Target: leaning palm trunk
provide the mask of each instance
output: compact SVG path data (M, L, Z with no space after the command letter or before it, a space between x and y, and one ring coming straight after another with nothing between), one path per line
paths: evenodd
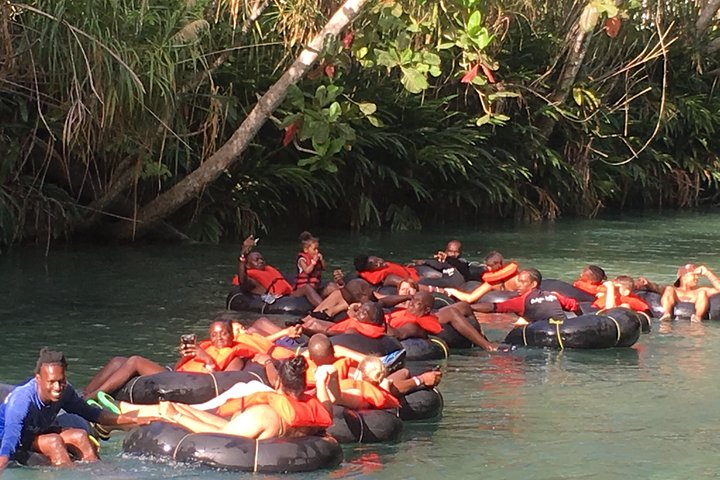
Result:
M568 97L576 80L581 67L590 46L591 36L576 24L574 28L574 35L573 42L560 75L555 89L550 97L550 101L555 105L562 105ZM545 117L544 121L539 126L540 132L546 139L551 134L557 122L553 117Z
M336 36L354 19L369 0L346 0L330 19L326 25L300 54L295 61L273 86L264 94L240 126L225 144L195 170L174 186L140 209L135 219L131 222L123 223L118 226L117 233L120 238L134 238L152 225L166 217L197 196L226 169L236 162L268 118L284 99L290 86L298 82L306 73L317 59L324 46L327 36Z

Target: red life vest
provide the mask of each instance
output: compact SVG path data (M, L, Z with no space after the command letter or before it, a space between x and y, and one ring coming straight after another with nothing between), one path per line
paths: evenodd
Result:
M487 283L492 284L496 284L503 283L513 277L517 275L518 269L518 264L514 262L510 262L498 270L494 271L489 271L482 274L482 280Z
M386 334L384 325L377 325L361 322L354 318L348 318L329 327L327 332L336 333L346 333L349 329L361 335L371 338L380 338Z
M228 417L256 405L269 405L283 420L288 427L315 427L326 428L332 425L332 417L319 400L315 397L304 394L297 399L293 397L276 392L258 392L243 398L230 400L215 411L219 416Z
M237 357L242 358L252 358L255 354L254 350L249 348L245 345L234 342L232 346L218 349L208 340L200 343L197 348L204 350L213 360L215 371L224 371L232 360ZM205 366L205 362L194 358L177 367L177 371L184 372L198 372L207 373Z
M377 285L383 283L386 278L390 275L395 275L403 279L407 279L409 278L415 281L419 281L419 276L414 268L406 267L393 262L385 261L386 266L378 270L366 271L362 271L358 272L359 277L365 280L372 285Z
M400 408L400 402L391 394L385 390L364 380L342 379L339 383L340 390L346 395L356 396L363 402L367 404L372 408L379 409Z
M266 265L265 270L253 269L247 269L246 272L247 276L257 282L262 286L270 293L283 296L291 294L293 290L291 285L287 282L279 271L272 266Z
M411 313L406 309L399 309L391 312L385 316L386 321L391 327L396 329L408 324L413 323L417 324L429 334L436 335L442 331L442 327L436 315L432 314L423 315L419 317Z
M306 273L301 267L299 262L301 258L304 259L307 265L311 265L312 259L311 255L301 252L297 254L298 273L296 277L295 288L296 289L304 285L309 284L313 286L313 288L318 289L321 283L322 269L321 265L319 263L315 264L313 269L310 273Z

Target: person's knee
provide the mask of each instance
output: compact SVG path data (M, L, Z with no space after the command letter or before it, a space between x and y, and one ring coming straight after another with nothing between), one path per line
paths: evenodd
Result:
M69 457L67 450L67 446L60 434L45 434L38 441L38 448L40 452L47 456L53 464L65 463Z
M62 437L66 445L70 444L82 450L92 449L91 444L88 438L88 434L85 430L77 428L71 428L63 431Z
M144 361L144 357L137 355L133 355L128 358L127 363L132 366L135 367L140 363Z

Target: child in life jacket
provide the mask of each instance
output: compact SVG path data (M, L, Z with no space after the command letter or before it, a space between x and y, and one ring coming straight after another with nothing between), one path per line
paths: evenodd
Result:
M322 284L322 272L326 269L326 265L323 255L319 250L319 239L307 231L303 231L299 236L301 251L297 255L297 267L298 271L295 283L295 290L302 288L306 285L309 285L320 294L322 298L326 298L331 292L338 289L338 285L331 281L323 287Z
M633 291L635 283L632 277L625 275L619 275L614 280L603 282L605 288L598 292L596 299L592 306L597 308L608 309L618 307L623 307L631 309L638 312L650 313L650 307L643 299L636 295Z

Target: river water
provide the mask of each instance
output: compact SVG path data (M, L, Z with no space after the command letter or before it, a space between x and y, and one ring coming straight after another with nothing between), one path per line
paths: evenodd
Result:
M717 470L711 458L720 452L720 429L715 398L720 384L720 347L713 346L720 337L720 324L675 322L671 332L645 334L632 349L557 352L526 348L507 354L488 354L472 350L454 353L442 366L445 374L441 386L446 402L444 416L436 420L406 425L402 442L392 445L346 447L344 464L334 471L302 475L302 479L323 478L433 479L450 475L455 479L476 478L509 480L573 478L623 479L630 475L640 478L662 479L717 477ZM82 386L110 356L138 353L162 363L173 362L179 333L205 333L209 320L222 309L238 253L238 245L170 245L114 246L75 245L54 247L46 259L41 248L18 248L0 258L0 320L3 330L0 382L20 382L31 375L38 349L45 344L64 351L70 362L69 379L75 386ZM334 232L321 232L321 247L330 268L349 268L356 252L372 252L397 261L426 257L456 236L465 242L465 257L480 260L489 250L498 249L522 265L538 267L546 277L572 280L586 263L601 264L609 274L642 274L661 283L673 282L677 266L692 261L720 271L718 240L720 213L706 212L653 216L633 216L588 220L570 220L544 225L519 225L426 232L350 236ZM67 471L48 469L12 469L4 473L4 479L156 479L185 478L233 479L250 475L157 463L122 456L121 436L103 444L104 462ZM295 232L275 233L275 240L263 238L259 246L270 263L290 272L296 251ZM494 324L486 327L491 340L501 341L507 328ZM251 478L282 477L257 475Z

